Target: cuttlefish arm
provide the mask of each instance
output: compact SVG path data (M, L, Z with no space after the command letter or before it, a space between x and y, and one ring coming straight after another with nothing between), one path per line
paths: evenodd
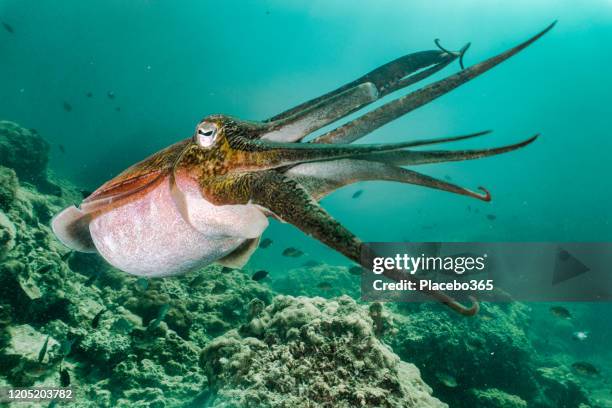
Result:
M442 162L461 161L483 158L505 153L524 147L533 142L537 135L521 142L496 148L448 151L425 151L401 150L365 155L360 157L328 161L301 163L286 170L284 174L300 183L315 199L319 200L336 190L349 184L362 181L383 180L423 186L470 197L485 201L490 201L491 197L488 191L483 187L479 187L480 193L443 180L438 179L399 166Z
M362 264L361 256L362 242L352 233L327 213L308 193L298 182L275 171L265 171L254 173L232 174L209 180L202 184L202 193L206 199L219 204L240 204L253 203L264 208L277 218L285 222L290 223L305 233L344 255L358 264ZM479 308L478 303L474 301L470 307L466 307L442 292L436 291L424 291L424 293L432 297L460 314L468 316L476 314ZM390 279L398 281L405 280L415 280L412 276L398 270L387 270L383 275Z
M385 104L349 122L314 139L312 143L350 143L372 132L382 126L420 107L445 94L486 72L526 48L553 28L556 23L555 21L546 28L526 41L504 52L463 70L451 76L433 83L423 88Z
M262 134L261 139L282 142L293 142L298 141L308 134L368 105L373 102L397 90L407 87L436 73L458 58L462 58L469 44L458 52L449 51L445 49L418 52L406 55L379 67L357 79L323 95L298 105L265 121L266 132Z

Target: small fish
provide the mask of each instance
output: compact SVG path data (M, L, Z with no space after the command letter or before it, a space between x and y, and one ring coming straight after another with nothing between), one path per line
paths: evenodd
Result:
M50 336L47 336L47 337L38 355L38 361L40 364L43 360L46 354L48 346L48 341L49 343Z
M69 259L73 252L72 251L68 251L60 256L60 259L63 261L67 261Z
M94 192L92 192L88 190L84 190L83 189L79 190L79 191L84 199L85 198L86 198L92 194Z
M128 334L133 330L134 326L131 322L124 318L120 318L112 324L112 329L122 334Z
M93 93L91 92L87 92L86 95L87 98L91 98L93 97Z
M165 304L160 307L160 309L158 312L157 318L151 321L148 326L147 329L149 331L156 329L161 323L166 316L170 308L170 304Z
M359 190L358 190L352 194L352 198L355 199L359 197L363 194L363 190L361 189Z
M259 270L252 275L252 280L256 281L260 281L267 277L269 273L267 271L263 270Z
M435 374L436 378L445 386L450 388L454 388L458 386L458 385L457 381L455 377L447 373L446 373L439 372Z
M472 209L470 205L467 206L467 211L470 212L472 212Z
M144 292L148 289L149 285L149 280L143 277L141 277L136 280L136 286L140 291Z
M65 147L61 144L59 144L58 147L61 153L65 154Z
M312 267L316 267L322 265L322 262L315 260L308 260L302 264L302 266L310 268Z
M112 91L108 91L107 94L108 98L111 99L115 99L115 93Z
M486 217L487 219L491 221L496 220L497 217L493 214L488 214Z
M6 31L12 34L14 34L14 30L12 26L5 22L2 22L2 25Z
M115 111L118 112L122 111L121 110L121 108L119 107L115 107Z
M565 308L560 306L554 306L550 308L550 311L554 316L565 319L569 319L571 318L571 314L568 309Z
M283 250L282 255L284 256L296 258L302 256L304 253L300 250L296 248L292 247L290 247Z
M363 268L360 266L353 266L349 268L349 273L353 275L358 275L358 276L362 274L363 272Z
M576 362L572 364L572 368L578 373L582 375L589 376L595 376L599 374L599 370L593 365L591 363L585 362Z
M328 291L332 289L332 285L330 283L326 282L322 282L317 285L317 287L320 289L324 291Z
M101 317L104 313L107 310L103 308L95 315L92 321L91 325L94 329L98 328Z
M444 178L444 179L448 181L452 181L452 179L449 175L445 175Z
M67 339L61 342L60 344L60 348L59 352L61 356L65 357L69 355L72 349L72 347L76 340L76 338L70 339L72 340Z
M589 338L589 332L587 331L577 331L572 334L572 338L577 341L583 341Z
M63 104L63 108L66 112L70 112L72 111L72 107L68 102L64 101Z
M60 378L60 383L62 387L66 387L70 386L71 380L69 372L66 368L61 368L61 365L60 368L60 372L59 370Z
M260 242L259 247L264 249L269 247L273 242L271 239L267 238L265 238Z

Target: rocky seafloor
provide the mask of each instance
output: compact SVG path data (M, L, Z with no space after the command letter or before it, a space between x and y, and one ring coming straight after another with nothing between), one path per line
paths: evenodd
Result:
M78 399L69 405L77 407L418 407L534 407L539 408L596 406L577 378L565 365L539 359L527 334L530 323L527 306L517 303L499 305L483 304L481 313L472 319L456 316L436 304L365 304L341 293L357 296L359 279L344 267L319 265L288 271L286 276L270 282L255 282L247 272L212 266L182 277L143 281L114 269L95 254L72 253L55 239L48 225L53 215L64 207L83 199L79 190L68 182L57 178L47 169L48 143L37 133L10 122L0 122L0 387L58 387L61 383L60 370L67 372ZM323 276L333 289L323 291L315 285Z

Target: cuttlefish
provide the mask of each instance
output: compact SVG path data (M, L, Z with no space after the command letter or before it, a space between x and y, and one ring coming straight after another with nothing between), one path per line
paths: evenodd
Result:
M301 104L264 121L246 121L224 115L212 115L204 118L197 126L193 135L166 148L130 167L85 198L79 207L69 206L52 219L53 231L60 241L74 250L99 253L109 264L128 273L148 277L161 277L182 274L215 262L230 267L242 267L256 249L270 217L291 224L357 263L361 263L362 241L327 213L318 203L322 198L348 184L365 180L386 180L434 188L486 201L491 199L489 192L481 186L475 191L404 168L422 164L476 159L513 151L534 142L537 135L514 144L492 148L469 150L416 150L411 148L476 138L489 132L483 132L451 137L386 144L350 144L385 124L435 99L487 71L530 45L553 27L554 23L526 41L496 56L467 68L463 67L463 58L469 43L459 51L449 51L436 40L439 49L404 55L331 92ZM459 72L389 102L308 141L304 139L314 132L396 91L430 76L458 59L462 68ZM431 291L427 293L461 314L472 315L478 311L478 303L474 300L468 308L443 293ZM388 270L384 275L393 280L412 279L408 275L398 270Z

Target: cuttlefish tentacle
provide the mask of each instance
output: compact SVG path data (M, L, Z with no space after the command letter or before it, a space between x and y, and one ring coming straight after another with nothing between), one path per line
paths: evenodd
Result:
M367 155L361 159L372 161L378 161L399 166L429 164L434 163L471 160L488 157L505 153L524 147L535 141L539 137L539 133L525 140L514 144L494 148L448 151L443 150L429 151L401 150Z
M260 137L264 139L282 142L294 142L300 140L307 135L343 117L364 107L390 93L409 86L434 74L462 55L462 52L443 51L431 50L406 55L377 68L365 75L326 94L303 103L271 118L266 121L266 130Z
M433 83L423 88L398 99L394 100L363 115L341 126L314 139L312 143L350 143L366 135L405 114L428 103L489 70L527 47L553 28L556 22L554 22L539 33L522 43L496 56L461 71L449 77Z
M248 151L249 155L240 155L240 159L235 160L232 165L235 169L256 171L288 166L305 162L326 161L352 157L370 156L377 157L376 154L383 154L407 148L459 141L482 136L490 133L490 131L483 131L470 134L450 137L418 140L397 143L379 144L367 144L355 145L292 143L281 143L262 140L255 140L239 137L228 142L230 148Z
M327 162L321 162L301 164L288 170L285 174L300 183L314 198L318 200L344 186L355 182L366 181L391 181L410 184L419 185L470 197L484 201L490 201L491 197L488 191L482 187L478 187L484 193L479 193L454 184L441 180L410 170L384 163L352 159L344 159Z
M437 162L470 160L492 156L512 151L532 143L538 134L526 140L515 144L495 148L474 150L448 151L424 151L398 150L361 156L356 159L341 159L330 161L301 163L286 170L285 174L301 183L315 198L319 199L346 185L361 181L384 180L418 185L455 193L490 202L491 197L489 192L481 186L477 188L485 193L480 193L400 167L404 165L414 165ZM465 136L445 139L451 141L488 134L488 131Z
M362 242L352 233L327 213L299 183L275 171L266 172L228 175L206 183L203 187L204 196L213 201L221 197L221 202L234 204L252 202L266 208L278 218L297 227L305 233L344 255L353 261L364 266L361 257ZM478 303L472 298L472 304L469 308L461 304L442 292L436 291L422 291L459 313L468 316L476 314L479 309ZM414 277L399 270L392 269L384 272L384 276L395 281L409 280L414 281Z

